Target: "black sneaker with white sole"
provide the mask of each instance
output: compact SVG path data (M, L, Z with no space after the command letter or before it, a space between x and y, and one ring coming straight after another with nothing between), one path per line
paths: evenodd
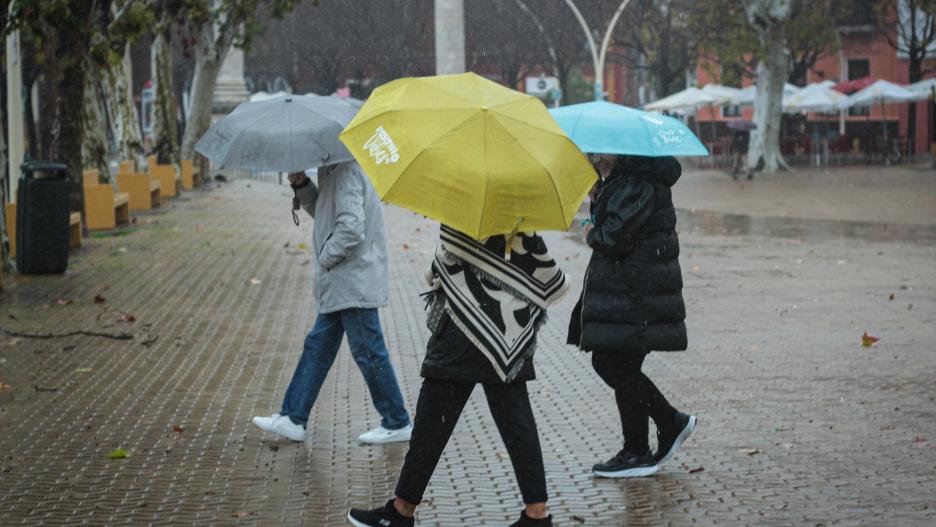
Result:
M594 465L593 470L594 476L608 478L628 478L648 476L654 474L657 470L657 463L652 453L648 450L646 452L638 454L632 453L623 450L606 462Z
M658 444L658 448L655 456L657 464L661 465L671 458L689 436L695 427L697 422L697 417L677 412L673 424L667 427L658 428L657 434Z
M414 518L408 518L399 513L393 505L394 501L392 498L382 507L369 510L355 509L352 508L348 514L347 518L350 523L357 527L414 527Z

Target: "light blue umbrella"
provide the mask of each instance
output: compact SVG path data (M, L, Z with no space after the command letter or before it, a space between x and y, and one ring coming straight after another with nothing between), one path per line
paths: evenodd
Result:
M557 122L583 152L655 157L670 156L706 156L710 154L696 136L683 123L676 119L604 101L595 101L552 109L550 111Z

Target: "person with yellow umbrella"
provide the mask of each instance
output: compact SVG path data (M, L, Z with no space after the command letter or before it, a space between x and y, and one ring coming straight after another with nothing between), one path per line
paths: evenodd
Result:
M591 165L550 116L541 102L472 74L401 79L377 89L340 138L363 167L381 198L442 222L440 242L427 277L430 338L421 372L423 379L409 448L392 498L382 508L350 510L347 520L357 527L413 526L415 512L448 440L475 385L482 384L491 411L512 462L525 506L515 526L551 526L542 454L526 386L535 376L533 365L537 331L545 320L546 310L566 293L569 285L536 230L566 230L596 177ZM444 525L465 524L462 518L448 518Z

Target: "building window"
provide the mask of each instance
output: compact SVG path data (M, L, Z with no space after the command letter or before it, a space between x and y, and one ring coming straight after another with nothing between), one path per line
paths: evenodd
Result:
M721 110L722 112L722 117L742 117L742 107L735 105L733 106L722 106Z
M849 59L847 62L847 76L849 81L870 76L870 59ZM870 107L858 107L856 108L849 108L849 116L868 116L870 113Z

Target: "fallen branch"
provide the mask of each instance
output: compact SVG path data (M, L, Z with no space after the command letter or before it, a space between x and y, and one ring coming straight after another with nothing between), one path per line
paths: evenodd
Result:
M117 340L131 340L134 338L133 334L123 333L116 334L90 331L80 330L57 334L49 333L29 333L13 331L0 327L0 331L10 336L17 337L43 339L63 338L82 335L85 336L107 338Z

